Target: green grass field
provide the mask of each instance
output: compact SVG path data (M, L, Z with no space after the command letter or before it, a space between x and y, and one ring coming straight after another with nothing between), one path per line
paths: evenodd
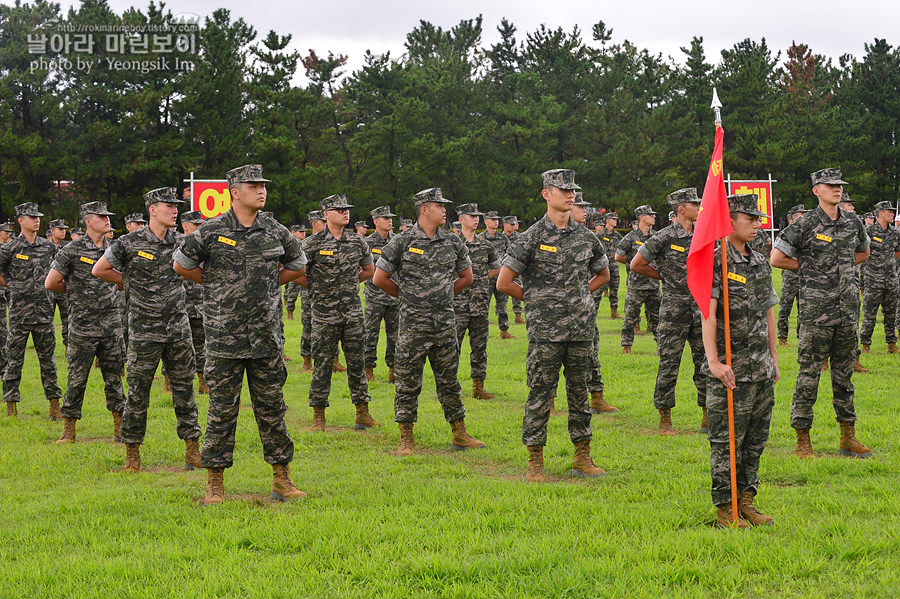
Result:
M295 442L294 481L310 497L292 504L270 502L271 468L265 463L251 410L241 411L234 466L225 472L226 504L202 509L206 471L182 472L183 444L176 438L171 398L163 393L161 378L154 386L141 474L123 475L124 447L111 442L111 418L104 408L100 371L93 370L75 445L56 446L63 423L48 421L33 348L27 352L19 419L0 418L0 594L1 598L417 597L900 597L900 497L897 356L887 356L882 330L876 330L873 354L862 361L874 372L855 376L859 439L875 451L868 461L837 457L839 433L830 402L830 376L823 375L812 440L823 459L800 461L792 456L794 435L788 421L796 371L796 337L779 355L781 370L769 444L762 460L757 506L776 518L775 527L745 531L716 531L710 496L708 443L697 431L700 417L686 353L673 418L679 436L664 439L655 434L659 416L651 404L657 363L652 337L636 337L633 356L621 356L618 321L611 321L605 300L599 318L606 397L622 411L593 418L593 456L608 475L592 481L568 477L572 454L564 413L551 418L546 460L549 484L526 486L521 480L528 455L520 439L525 388L525 326L512 325L515 340L501 341L495 325L491 331L487 388L499 396L493 401L467 400L467 426L489 446L478 452L452 453L428 367L416 429L417 455L402 460L393 455L400 435L393 421L393 390L382 362L370 387L372 413L384 426L369 433L352 431L353 411L344 375L335 375L326 434L307 432L312 413L306 402L310 375L299 372L300 319L285 323L288 342L287 420ZM464 392L471 392L467 341L462 351L460 375ZM66 388L62 341L56 346L61 385ZM201 421L205 429L206 397L199 396ZM558 410L565 407L565 390L561 384Z

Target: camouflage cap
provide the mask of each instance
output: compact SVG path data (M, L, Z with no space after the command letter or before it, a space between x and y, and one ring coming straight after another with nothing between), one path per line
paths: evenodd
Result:
M37 203L31 202L28 202L17 205L15 208L16 212L16 217L23 216L28 216L41 217L45 215L39 212Z
M72 229L70 233L72 235L84 235L84 231L79 227L75 227L77 228Z
M484 212L483 218L486 219L491 219L500 220L501 218L499 215L498 211L489 211L485 213Z
M116 214L107 210L107 206L105 202L101 201L95 201L80 205L80 214L82 218L88 215L109 216L113 216Z
M758 208L758 194L750 194L736 194L728 196L729 208L730 212L740 212L755 216L762 218L768 216Z
M401 225L404 226L408 227L412 227L414 226L414 222L410 219L405 218L401 220Z
M797 204L789 209L786 215L787 217L791 217L795 214L800 214L810 211L802 204Z
M374 218L390 218L398 216L391 212L390 206L384 205L386 206L380 206L370 211L370 215Z
M228 182L229 186L237 183L264 182L269 182L271 181L262 177L262 165L256 164L248 164L229 170L226 174L226 178Z
M306 230L304 226L299 224L295 224L290 226L290 231L293 232L297 232L304 231Z
M575 195L574 205L579 206L589 206L592 204L583 199L583 194L581 191L577 191ZM505 224L505 217L504 222Z
M443 197L440 188L434 187L436 188L428 188L417 193L413 196L414 204L416 207L430 202L441 203L451 203L453 202Z
M895 211L894 206L888 201L882 201L875 204L871 214L874 216L878 212L884 210Z
M602 217L603 220L617 219L619 218L616 212L614 211L608 211L603 214Z
M13 232L12 225L9 221L4 223L0 224L0 231L3 231L11 233Z
M814 185L821 184L844 185L848 184L847 182L842 180L842 173L840 169L834 168L825 168L810 174L812 183Z
M657 214L650 205L642 205L635 208L634 215L636 218L643 215L655 215Z
M673 192L667 196L667 201L670 206L674 207L683 203L695 203L699 204L702 202L698 196L696 188L684 188Z
M146 192L144 195L145 206L149 207L153 204L162 202L167 203L184 203L184 201L178 197L177 189L173 187L162 187Z
M553 186L565 190L579 190L582 188L575 183L575 171L570 169L552 169L542 173L543 187Z
M503 217L503 224L518 224L518 218L515 216L510 215L512 216L507 216Z
M146 224L147 221L144 217L143 213L131 213L126 215L124 219L125 224L134 223L141 223Z
M354 224L354 228L365 227L363 228L368 228L368 227L365 221L356 221Z
M56 228L69 229L70 227L65 224L65 219L54 219L50 221L48 227L51 229Z
M843 202L852 203L856 201L856 200L851 198L847 192L842 192L842 197L840 201Z
M324 221L325 219L324 215L322 210L316 210L308 213L308 219L310 222L319 221Z
M451 224L451 228L454 229L461 229L461 222L459 221L455 221Z
M197 224L201 223L203 219L200 211L189 211L181 214L181 223L190 223Z
M335 194L330 196L329 196L320 201L322 211L337 209L350 209L356 206L348 203L346 195L342 194Z
M477 203L469 203L460 205L455 208L457 215L466 215L481 216L484 214L478 210Z

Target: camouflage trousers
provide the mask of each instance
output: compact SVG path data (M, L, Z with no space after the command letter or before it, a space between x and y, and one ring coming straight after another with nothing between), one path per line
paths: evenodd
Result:
M0 314L0 380L2 380L7 362L7 355L6 350L8 334L7 323L7 317L5 307Z
M83 401L88 380L95 356L99 359L99 365L103 379L107 410L121 414L124 410L126 400L123 388L122 379L125 352L122 338L118 334L102 337L89 337L70 332L69 338L70 342L66 350L68 374L67 387L61 411L63 417L81 419Z
M595 304L595 310L599 310L603 291L608 289L609 295L609 303L611 308L617 308L619 303L619 297L618 299L620 277L618 263L611 262L609 267L610 275L609 282L603 286L594 294Z
M327 407L329 404L334 358L338 350L338 342L343 347L346 363L348 382L352 404L368 404L370 400L365 372L365 330L362 312L358 309L352 313L344 315L339 323L332 323L313 312L312 353L314 370L309 390L309 405L313 407Z
M457 340L460 350L467 331L469 335L470 349L470 377L484 380L486 376L487 360L487 349L489 334L489 321L488 314L475 315L467 313L457 312L456 317Z
M706 386L708 378L701 373L706 358L702 338L702 316L694 306L692 298L674 298L664 304L661 310L657 341L657 354L659 358L658 372L654 394L654 405L656 409L673 409L676 404L675 389L686 342L689 344L694 368L693 381L698 393L697 403L701 407L706 407Z
M205 332L203 326L203 321L202 317L195 317L191 316L189 319L191 331L194 354L195 369L197 373L202 373L205 369L206 354L205 347Z
M560 368L564 368L568 410L568 429L572 443L592 439L591 418L588 383L591 374L593 341L557 342L529 342L526 362L527 384L530 390L525 406L522 433L523 444L530 447L546 445L547 429L551 408L551 399L555 396L559 380Z
M863 319L860 336L860 344L871 345L873 331L875 330L878 308L881 307L883 315L885 338L886 343L897 343L898 288L869 288L863 292Z
M779 308L777 322L777 336L782 339L786 339L789 335L789 320L794 303L798 301L799 291L799 285L797 281L783 281L779 301ZM799 304L798 306L797 326L799 330Z
M658 289L648 290L633 290L629 288L626 293L624 318L621 336L621 346L633 346L634 332L634 327L641 322L640 315L642 305L652 333L656 336L659 321L660 293Z
M66 294L50 291L47 292L47 293L51 303L51 309L54 313L58 307L60 313L62 337L64 345L68 345L68 306Z
M374 368L377 364L377 349L382 320L383 320L386 340L385 359L386 366L393 367L395 362L396 345L399 333L399 304L390 305L371 302L367 302L365 308L365 323L366 337L365 364Z
M798 356L799 370L793 398L791 414L791 426L798 430L806 430L812 428L813 418L813 407L816 402L822 363L829 356L832 382L833 404L837 421L853 423L857 419L854 406L854 387L851 378L858 351L857 323L848 318L843 321L838 317L836 322L830 321L826 325L802 320L799 331Z
M594 337L592 342L591 357L591 368L588 386L588 391L591 393L598 392L602 393L604 390L604 386L602 378L602 371L599 356L599 330L595 319L594 324Z
M31 335L39 363L42 383L46 399L62 399L62 392L58 384L55 356L56 340L53 324L18 324L10 323L6 347L6 366L3 376L3 397L6 402L20 402L20 393L19 389L28 338Z
M733 394L736 458L736 477L738 495L750 490L755 496L759 485L758 474L760 459L768 439L771 417L774 404L774 384L772 380L755 382L737 382ZM712 501L714 505L730 504L731 500L730 451L726 388L718 379L708 378L707 402L711 459Z
M158 364L162 361L170 381L173 403L177 424L177 434L180 439L200 438L201 432L198 422L198 410L194 399L193 382L195 371L193 346L189 338L173 342L144 341L132 338L128 352L127 373L128 393L123 416L122 431L123 442L130 444L142 444L145 437L151 387Z
M301 295L301 321L302 329L300 347L301 356L312 356L312 304L308 299L308 295L305 293Z
M300 293L300 285L294 282L289 282L285 285L284 292L284 299L285 309L289 312L294 312L296 307L296 303Z
M124 348L127 356L127 353L129 344L128 323L127 308L118 308L118 315L121 321L123 334L123 338Z
M495 310L497 317L499 329L504 332L509 329L509 319L507 309L508 295L497 290L496 287L496 278L490 279L491 293L495 301Z
M449 423L465 417L465 408L461 399L461 388L457 377L459 358L457 332L452 325L427 333L406 329L401 333L398 340L395 370L396 383L395 388L395 422L416 422L419 396L422 390L424 365L427 357L433 371L438 399L442 406L445 418Z
M207 357L205 374L210 390L207 423L200 464L205 468L230 468L233 464L233 455L241 394L245 372L248 384L250 399L262 443L265 462L272 464L288 464L293 460L294 446L283 418L287 409L282 392L287 373L281 354L266 358L250 359L231 359L212 356Z

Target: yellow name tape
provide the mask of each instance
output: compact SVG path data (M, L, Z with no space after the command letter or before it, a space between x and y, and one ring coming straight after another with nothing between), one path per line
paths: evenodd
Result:
M219 236L217 240L220 242L233 247L236 246L236 241L233 240L223 236Z
M728 279L731 280L744 284L746 284L746 278L742 276L735 273L729 272L727 276Z
M612 240L611 239L607 237L603 237L603 240L608 242Z
M557 247L553 246L550 246L542 244L538 247L540 247L540 249L548 252L557 252Z
M640 241L639 241L634 242L638 245L644 245L644 243Z
M884 241L880 238L876 236L873 236L873 240L878 241L876 242L881 242Z
M81 255L80 260L80 261L91 265L95 264L95 260L82 256Z
M335 253L333 251L329 250L320 250L319 253L321 255L331 256Z
M828 242L832 242L832 237L820 234L817 234L816 237L817 240L820 240Z
M150 260L154 260L155 257L151 254L143 251L139 251L137 256Z
M382 250L377 248L373 248L372 251L374 253L381 254L382 252Z
M420 255L424 255L424 253L425 253L423 249L416 248L414 247L410 247L409 250L410 252L415 253Z
M679 252L685 252L685 248L684 247L672 244L670 247L672 247L670 248Z
M25 260L29 260L29 256L20 254L16 254L15 258L16 257L18 259Z

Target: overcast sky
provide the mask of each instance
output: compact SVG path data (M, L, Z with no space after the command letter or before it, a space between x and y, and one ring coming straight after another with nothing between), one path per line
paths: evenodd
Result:
M423 19L448 29L461 20L483 15L483 42L487 47L499 39L496 28L504 16L517 26L519 41L541 24L570 30L576 24L590 43L591 26L602 19L613 32L613 43L627 39L638 46L681 62L680 46L688 46L693 35L703 36L708 63L717 64L722 50L747 37L757 40L765 37L773 52L786 49L794 41L808 44L813 51L836 59L845 52L861 58L865 44L884 37L893 47L900 43L900 0L877 0L857 2L763 0L756 2L696 0L628 0L616 2L597 0L571 0L498 2L465 0L435 3L407 0L387 0L301 1L170 0L165 6L174 13L192 13L204 18L220 7L229 9L234 18L242 18L255 28L260 39L270 30L293 35L293 46L304 54L311 48L321 55L331 51L348 55L351 70L360 66L367 48L377 55L390 50L393 57L402 54L406 34ZM109 0L116 13L134 5L144 10L150 1ZM63 10L78 2L62 0Z

